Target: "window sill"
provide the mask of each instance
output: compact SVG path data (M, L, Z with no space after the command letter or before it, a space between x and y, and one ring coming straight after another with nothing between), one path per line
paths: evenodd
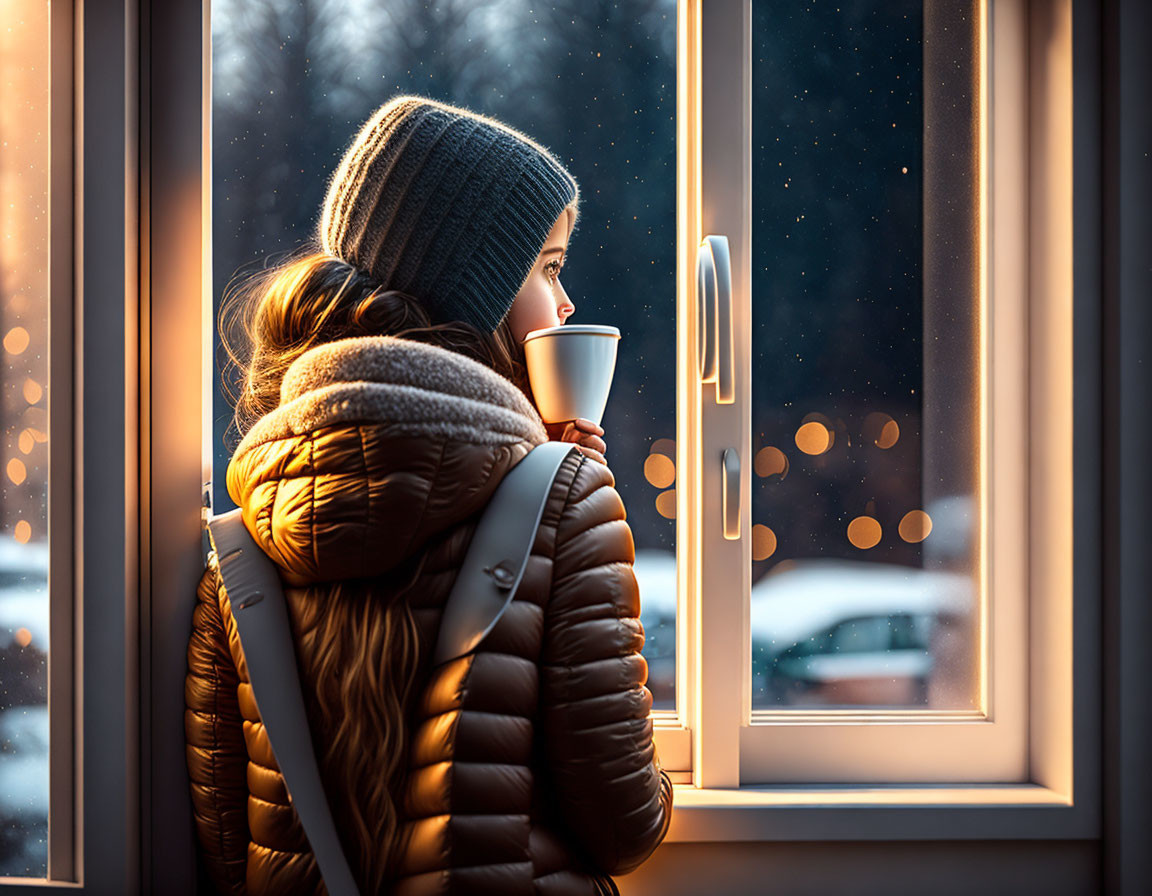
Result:
M788 785L748 787L732 790L696 788L690 785L675 784L673 814L666 842L884 840L964 840L1053 838L1080 839L1098 836L1097 821L1085 807L1074 806L1065 795L1037 784L1008 785L928 786L919 785L853 786Z

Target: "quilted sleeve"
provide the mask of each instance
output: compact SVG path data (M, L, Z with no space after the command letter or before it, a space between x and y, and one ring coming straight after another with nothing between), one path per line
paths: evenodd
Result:
M187 762L196 830L205 864L219 893L244 894L248 843L246 768L248 761L237 694L238 675L231 657L218 601L215 555L198 586L192 633L188 646L184 718Z
M662 841L671 819L672 787L655 754L649 715L653 698L646 687L647 665L640 653L644 643L638 588L632 567L636 550L611 470L602 464L582 458L557 527L552 589L546 613L541 670L541 713L551 785L562 817L576 841L603 872L622 875L638 867Z

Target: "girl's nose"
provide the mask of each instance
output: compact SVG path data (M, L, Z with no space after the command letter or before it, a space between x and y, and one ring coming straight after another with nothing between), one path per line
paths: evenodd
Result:
M558 307L557 312L562 322L574 313L575 309L574 305L567 294L562 285L559 285L560 291L562 299Z

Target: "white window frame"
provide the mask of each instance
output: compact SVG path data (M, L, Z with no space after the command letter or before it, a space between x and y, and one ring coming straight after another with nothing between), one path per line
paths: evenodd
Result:
M685 472L678 495L680 651L677 722L658 719L657 742L661 755L681 755L684 738L691 738L690 774L681 774L669 840L700 840L1042 837L1088 837L1098 833L1100 808L1094 769L1100 746L1095 724L1099 699L1086 693L1100 661L1092 594L1072 601L1072 60L1071 1L986 0L984 154L985 247L982 287L986 300L984 367L986 443L981 480L989 483L986 528L995 540L986 554L991 667L990 720L957 721L937 712L915 723L896 713L833 719L830 714L793 714L782 723L752 727L749 710L750 422L747 408L751 209L751 0L682 0L678 13L678 284L678 468ZM695 250L705 234L727 234L732 257L735 402L719 406L696 378ZM736 448L741 460L741 539L729 542L719 533L721 457L724 448Z

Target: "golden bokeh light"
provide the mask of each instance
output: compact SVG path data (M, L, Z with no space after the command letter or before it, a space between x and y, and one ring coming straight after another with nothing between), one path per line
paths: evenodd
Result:
M779 482L787 475L789 465L786 455L779 449L774 446L765 446L758 451L754 458L754 472L761 477L777 476Z
M644 475L647 481L656 488L666 488L674 484L676 474L675 465L672 459L662 454L651 454L646 458L643 468Z
M671 489L660 493L655 500L656 511L662 516L668 519L676 519L676 489Z
M31 430L25 429L20 434L18 438L18 446L20 451L24 454L28 454L33 450L35 443Z
M13 458L8 463L6 468L8 477L14 484L19 485L25 481L27 474L26 468L23 462L17 458Z
M795 435L795 442L798 448L806 454L815 456L825 453L832 445L832 431L825 425L818 421L810 421L800 426Z
M650 448L650 454L660 454L666 456L674 461L676 456L676 444L674 440L666 438L659 438L654 441Z
M932 531L932 521L928 514L921 510L912 510L905 514L898 525L898 533L905 542L914 543L923 541Z
M5 349L9 354L18 355L25 351L29 345L30 339L29 333L25 328L17 326L11 329L4 338L3 343Z
M865 416L863 423L863 435L865 440L883 449L888 449L894 446L899 439L900 431L898 424L890 415L880 412L872 412Z
M21 627L14 634L14 639L20 647L26 647L32 642L32 634L27 628Z
M43 388L34 380L28 377L23 384L23 395L26 402L30 404L35 404L39 402L43 396Z
M777 546L777 539L773 530L768 526L761 524L755 524L752 528L752 554L753 560L760 561L767 559L775 553Z
M43 432L34 428L30 428L26 430L30 434L34 441L39 443L47 441L47 435Z
M16 541L22 544L27 544L31 537L31 526L26 520L19 520L14 529L14 537Z
M43 431L47 430L48 421L46 409L39 406L31 406L24 409L23 418L25 425L33 429Z
M847 528L847 536L852 545L863 550L870 549L880 542L882 531L881 526L877 520L868 516L859 516L851 521Z

